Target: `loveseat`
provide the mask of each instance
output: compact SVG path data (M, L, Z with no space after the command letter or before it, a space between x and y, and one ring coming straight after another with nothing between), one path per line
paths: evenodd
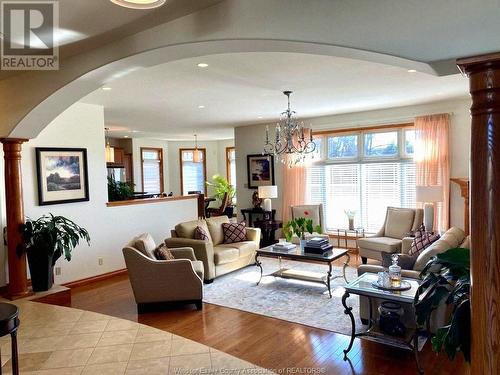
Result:
M457 227L452 227L445 232L437 241L433 243L419 254L412 270L401 270L402 278L407 278L420 279L420 273L428 262L432 257L449 249L458 247L465 248L470 248L470 237L466 237L465 232ZM441 309L436 310L431 320L431 331L435 331L436 328L445 325L445 310L443 305ZM381 272L387 269L378 264L363 264L358 267L358 277L366 272L375 273ZM360 296L360 317L363 322L367 321L369 317L369 303L367 298ZM401 253L407 254L413 241L413 237L405 237L402 241ZM372 312L375 317L378 315L377 308L379 301L373 303L373 308ZM404 319L405 323L411 324L411 315L407 312Z
M171 233L171 237L165 240L166 245L170 248L185 247L189 247L193 248L196 258L203 262L204 270L204 279L207 284L215 278L233 271L255 263L255 255L256 251L259 247L261 233L259 228L246 228L246 241L227 244L223 244L224 234L223 236L222 224L231 222L227 216L220 216L210 218L186 222L178 224ZM195 228L199 226L208 234L209 240L200 240L194 239Z

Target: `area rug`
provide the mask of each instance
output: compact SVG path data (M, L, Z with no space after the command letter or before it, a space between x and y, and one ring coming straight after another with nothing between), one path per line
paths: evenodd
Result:
M332 280L331 287L333 296L330 300L325 286L315 283L264 276L260 284L256 285L261 272L257 266L250 266L215 279L212 284L205 285L204 298L205 302L280 319L340 333L350 335L351 329L350 318L345 314L341 301L344 291L345 282L343 278ZM287 261L282 261L283 267L314 272L326 272L328 268L324 265ZM277 259L261 258L265 275L278 270L278 263ZM359 305L357 296L352 296L347 300L349 305L353 307L353 313L356 319L356 324L359 325ZM356 269L349 266L346 270L347 279L352 282L357 276ZM334 267L333 275L342 275L342 267Z

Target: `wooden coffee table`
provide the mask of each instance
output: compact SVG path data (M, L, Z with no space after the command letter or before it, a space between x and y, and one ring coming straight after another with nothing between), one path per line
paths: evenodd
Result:
M332 297L330 284L331 280L342 277L347 282L345 271L350 259L350 257L347 249L335 248L322 255L318 254L307 253L301 250L299 246L291 250L274 250L273 246L270 246L257 250L255 258L256 265L260 268L260 277L257 286L263 278L263 270L261 262L259 260L260 257L275 258L279 260L279 269L271 274L264 276L269 276L307 281L320 283L324 285L328 288L329 297ZM327 273L309 272L283 268L281 262L283 259L301 262L323 264L329 267ZM332 265L334 261L345 256L346 260L343 266L342 275L332 276Z

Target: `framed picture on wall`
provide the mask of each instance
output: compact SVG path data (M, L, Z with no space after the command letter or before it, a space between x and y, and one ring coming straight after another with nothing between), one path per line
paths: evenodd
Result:
M39 205L47 205L76 202L89 201L88 177L87 156L87 150L82 148L36 148L36 161L38 184L38 193Z
M252 189L256 189L260 186L264 186L275 185L274 166L274 155L268 155L256 154L254 155L247 155L247 166L248 184L248 188Z

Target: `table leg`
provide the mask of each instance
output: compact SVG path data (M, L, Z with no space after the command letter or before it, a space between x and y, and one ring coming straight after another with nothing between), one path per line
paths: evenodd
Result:
M16 330L11 333L12 363L12 374L14 375L18 375L19 373L18 357L17 338L17 330Z
M331 283L332 269L332 264L330 261L329 265L329 269L327 273L327 285L329 294L329 298L332 298L331 288L330 281Z
M347 348L343 351L344 353L344 360L347 360L347 355L348 353L351 349L354 341L356 329L355 331L355 321L354 317L352 313L352 307L348 307L346 302L347 298L349 298L350 294L346 291L343 296L342 299L342 304L344 308L344 313L350 317L351 323L351 335L349 344Z
M260 277L257 283L257 285L259 285L261 280L263 276L263 270L262 265L258 258L258 256L260 255L256 254L255 259L255 263L260 269Z
M350 257L349 253L346 253L346 258L347 258L343 266L343 277L346 283L348 283L346 276L346 269L349 264L350 260Z

